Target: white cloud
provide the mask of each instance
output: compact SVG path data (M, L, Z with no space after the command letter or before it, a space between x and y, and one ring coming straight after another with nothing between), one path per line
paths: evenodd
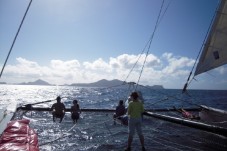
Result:
M33 75L40 75L41 67L35 62L29 61L25 59L21 58L17 58L18 64L14 65L15 66L11 65L8 65L6 69L6 72L11 73L18 75L26 75L24 76L28 75L30 76Z
M104 59L100 58L98 60L94 60L96 61L89 63L91 62L84 62L83 64L85 68L86 69L95 70L104 71L102 70L110 72L111 70L111 66L110 68L109 64L102 60Z
M132 55L124 54L119 56L115 58L112 58L111 56L110 61L110 65L114 68L120 68L122 69L127 68L125 69L130 68L132 68L135 64L136 62L137 64L138 65L134 67L138 68L142 68L141 67L144 63L145 58L146 56L145 54L139 55ZM160 61L157 57L152 54L149 54L146 59L146 67L154 67L160 65Z
M168 53L164 53L162 57L168 62L167 67L166 65L163 69L163 73L168 75L175 76L185 75L189 73L188 72L191 70L191 66L192 67L195 61L192 59L190 59L186 57L177 57L172 55L174 54ZM188 68L189 66L190 68ZM189 70L186 70L187 69Z
M39 78L45 80L50 83L57 84L63 84L95 82L95 81L103 79L109 79L107 80L116 79L123 80L130 74L127 81L133 81L137 82L140 73L146 56L145 54L139 55L135 55L123 54L115 58L111 57L107 63L102 58L98 58L98 59L92 62L83 62L81 63L77 60L70 60L66 61L58 60L51 60L49 66L41 66L36 62L30 61L23 58L17 58L17 65L7 65L5 72L5 81L10 82L14 77L18 78L17 82L26 82L33 81ZM194 60L184 57L177 57L170 53L165 53L159 58L153 54L149 54L146 61L141 78L141 84L151 85L156 84L164 84L175 83L174 80L178 79L177 83L178 82L185 82L184 80L187 76L194 62ZM137 64L132 72L130 72L132 68L137 61ZM18 81L21 79L27 81Z

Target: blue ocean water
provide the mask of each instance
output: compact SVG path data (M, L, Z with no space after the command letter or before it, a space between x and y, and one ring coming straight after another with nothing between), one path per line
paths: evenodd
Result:
M80 119L77 124L73 124L70 118L70 113L66 113L65 117L62 123L53 123L51 112L42 112L34 111L24 112L22 111L17 113L16 119L25 118L31 121L30 125L37 131L39 138L40 150L45 151L50 151L54 150L58 151L85 150L123 150L127 144L127 127L120 124L113 125L112 113L106 112L82 112ZM36 107L49 107L55 102L55 98L60 95L62 97L62 101L67 107L71 107L73 99L78 99L81 108L115 109L120 99L126 100L132 90L124 88L88 88L65 86L33 86L11 85L1 85L0 89L1 99L0 101L1 107L10 104L11 101L15 101L19 103L19 105L29 104L51 100L53 101L36 105ZM143 129L145 137L145 142L147 150L226 150L227 148L226 144L227 139L210 133L180 125L148 117L144 117L143 125ZM192 108L197 107L202 104L221 109L227 110L227 90L189 90L188 94L182 94L180 90L170 89L156 90L147 88L143 88L139 89L143 96L145 109L172 109L174 105L175 107ZM136 134L132 146L132 150L140 150L140 143L137 135ZM167 114L174 115L180 118L180 115L174 112L168 112Z

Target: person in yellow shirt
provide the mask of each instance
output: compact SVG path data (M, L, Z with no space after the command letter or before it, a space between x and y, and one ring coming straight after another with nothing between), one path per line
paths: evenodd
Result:
M133 140L133 137L136 129L138 135L140 139L140 142L142 146L142 151L145 151L144 142L144 137L142 131L142 115L144 111L144 107L142 102L139 100L139 96L137 92L132 92L130 96L131 96L132 102L131 100L128 107L128 111L127 113L129 118L128 125L129 132L128 139L128 145L125 151L130 151L131 149L131 144Z

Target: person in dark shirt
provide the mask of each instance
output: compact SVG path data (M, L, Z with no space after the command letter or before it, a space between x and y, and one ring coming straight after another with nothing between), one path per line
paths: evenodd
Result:
M54 103L51 108L52 113L53 117L53 122L55 122L55 118L60 118L60 122L61 124L63 117L64 119L65 111L65 106L61 101L61 97L59 96L56 98L57 102L58 103Z
M125 119L121 116L125 115L126 111L126 108L125 108L123 100L119 100L119 103L117 107L116 108L115 112L113 116L114 120L114 124L116 124L116 119L120 119L118 120ZM122 124L125 124L123 122L125 121L122 121Z
M73 106L71 106L71 117L74 123L75 124L79 118L81 112L80 107L77 100L74 100L73 102Z

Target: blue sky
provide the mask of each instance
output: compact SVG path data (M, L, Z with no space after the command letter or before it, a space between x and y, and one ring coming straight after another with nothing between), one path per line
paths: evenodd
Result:
M162 2L161 0L57 0L33 0L31 6L13 49L0 81L11 83L26 82L42 79L50 83L57 84L64 84L94 82L98 80L105 79L109 80L118 79L124 81L132 67L143 50L146 44L153 33ZM166 13L162 13L162 18L159 23L149 50L147 61L139 84L162 85L166 88L182 88L186 80L198 54L219 1L217 0L166 0L163 7L163 12L167 8ZM0 0L0 67L2 67L28 4L30 0ZM192 82L189 88L198 89L227 89L227 70L225 66L219 68L203 74L197 77L197 82ZM143 54L135 69L130 75L127 81L137 81L145 56Z

